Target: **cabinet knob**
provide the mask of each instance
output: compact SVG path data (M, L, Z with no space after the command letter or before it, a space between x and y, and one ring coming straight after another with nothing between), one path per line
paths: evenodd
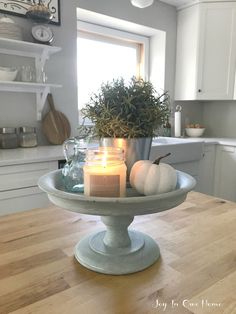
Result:
M203 91L200 89L198 89L198 92L201 93Z

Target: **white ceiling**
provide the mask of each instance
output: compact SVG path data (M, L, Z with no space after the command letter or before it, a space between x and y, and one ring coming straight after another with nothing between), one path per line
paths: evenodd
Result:
M164 2L177 7L181 6L185 4L192 3L190 2L195 2L195 0L161 0L161 2Z

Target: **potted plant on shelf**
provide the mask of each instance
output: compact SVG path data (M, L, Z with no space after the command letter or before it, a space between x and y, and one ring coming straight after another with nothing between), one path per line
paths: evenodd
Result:
M90 100L82 110L83 117L91 120L94 124L94 128L96 133L100 139L101 146L116 146L124 148L127 167L129 172L134 162L141 159L148 159L150 153L152 138L156 135L156 131L164 124L169 116L170 111L169 104L169 97L168 92L158 95L151 82L133 77L130 81L126 84L123 78L117 79L107 83L102 84L99 91L91 96Z

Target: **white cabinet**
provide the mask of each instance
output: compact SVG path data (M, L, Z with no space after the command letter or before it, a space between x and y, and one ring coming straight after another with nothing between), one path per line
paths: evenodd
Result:
M38 188L37 183L39 178L50 171L58 169L58 161L49 161L47 162L38 162L25 164L21 164L5 166L0 166L0 216L3 215L34 208L38 208L48 206L49 202L46 194Z
M62 49L60 47L56 47L45 45L3 38L0 38L0 54L4 54L11 55L34 58L35 62L36 73L36 77L39 77L41 72L44 67L46 60L48 60L51 55L57 53ZM10 82L6 81L0 81L0 91L15 92L21 92L34 93L36 94L37 116L37 120L41 120L41 113L48 93L50 92L51 88L57 88L62 86L55 84L50 84L25 82L13 81Z
M204 149L203 157L200 161L199 170L199 175L197 181L196 191L222 198L228 200L232 201L236 201L236 147L227 145L223 145L205 144Z
M173 163L172 166L177 170L185 172L193 177L198 181L199 171L199 160L195 160L195 161L179 163ZM193 189L196 190L196 188Z
M230 146L218 145L216 154L215 177L215 181L214 192L215 196L227 199L227 200L236 201L236 147Z
M214 190L215 170L215 158L216 152L215 144L207 145L206 143L204 146L203 158L200 160L199 169L199 174L197 182L196 191L210 195L214 195Z
M236 2L212 2L210 3L201 3L183 9L178 12L177 39L176 73L175 100L225 100L234 98L235 75L236 63Z

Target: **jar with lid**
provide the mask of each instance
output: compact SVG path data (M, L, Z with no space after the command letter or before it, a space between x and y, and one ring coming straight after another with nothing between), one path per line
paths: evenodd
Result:
M18 147L18 143L16 131L16 128L8 127L2 127L4 128L0 128L0 148L5 149L11 149L16 148Z
M37 138L36 129L35 127L31 127L25 126L19 128L19 143L20 147L24 148L28 148L37 146Z
M84 194L87 196L115 197L125 197L126 191L126 174L127 168L124 161L124 152L121 148L109 147L100 147L97 149L88 149L86 155L86 160L84 168Z

